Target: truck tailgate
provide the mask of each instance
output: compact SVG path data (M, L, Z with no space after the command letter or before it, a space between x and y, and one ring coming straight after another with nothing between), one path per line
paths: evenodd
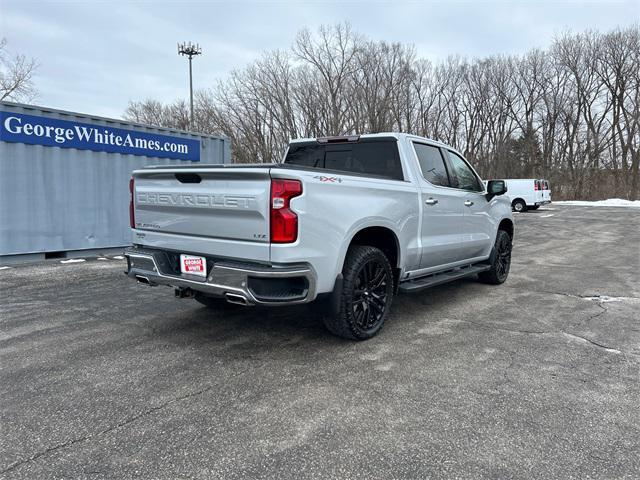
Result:
M204 168L173 168L169 168L134 171L135 232L148 232L148 236L157 245L157 234L166 234L166 240L161 246L172 249L171 242L175 242L174 250L184 248L184 243L180 240L190 236L204 241L199 244L222 245L218 242L206 242L206 240L219 240L227 246L223 256L235 257L230 249L236 242L256 244L263 244L265 255L260 255L259 260L268 260L269 226L270 168L235 168L214 167ZM137 235L133 242L145 244L146 235ZM202 253L220 254L219 247ZM256 251L254 244L250 251ZM198 242L187 242L192 245ZM240 251L237 256L243 256Z

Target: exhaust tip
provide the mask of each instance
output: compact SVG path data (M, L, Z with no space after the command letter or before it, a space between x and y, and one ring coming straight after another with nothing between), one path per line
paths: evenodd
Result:
M150 282L149 278L141 275L135 275L136 280L140 283L150 286L151 286L151 282Z
M243 305L243 306L247 306L248 305L248 301L247 300L244 296L237 294L230 293L226 293L225 298L229 303Z

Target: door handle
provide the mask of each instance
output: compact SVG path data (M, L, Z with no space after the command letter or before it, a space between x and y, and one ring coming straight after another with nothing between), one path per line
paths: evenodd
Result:
M464 205L468 207L469 207L475 204L473 203L475 202L471 201L468 200L464 202Z
M425 204L430 205L436 205L438 202L438 200L433 198L430 198L425 201Z

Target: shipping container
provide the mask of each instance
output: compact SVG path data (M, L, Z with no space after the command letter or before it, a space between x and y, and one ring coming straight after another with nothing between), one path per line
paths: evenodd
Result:
M228 138L142 125L120 120L8 102L0 102L0 261L7 262L19 254L25 258L46 258L124 246L131 243L128 212L129 200L129 181L132 170L152 165L172 165L189 163L230 164L230 144Z

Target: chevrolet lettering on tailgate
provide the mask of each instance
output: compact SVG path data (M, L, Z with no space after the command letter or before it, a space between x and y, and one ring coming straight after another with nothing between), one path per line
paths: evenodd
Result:
M207 194L201 193L197 194L183 193L149 192L136 193L136 203L143 205L189 206L198 207L250 208L252 202L255 202L255 197L248 196Z

